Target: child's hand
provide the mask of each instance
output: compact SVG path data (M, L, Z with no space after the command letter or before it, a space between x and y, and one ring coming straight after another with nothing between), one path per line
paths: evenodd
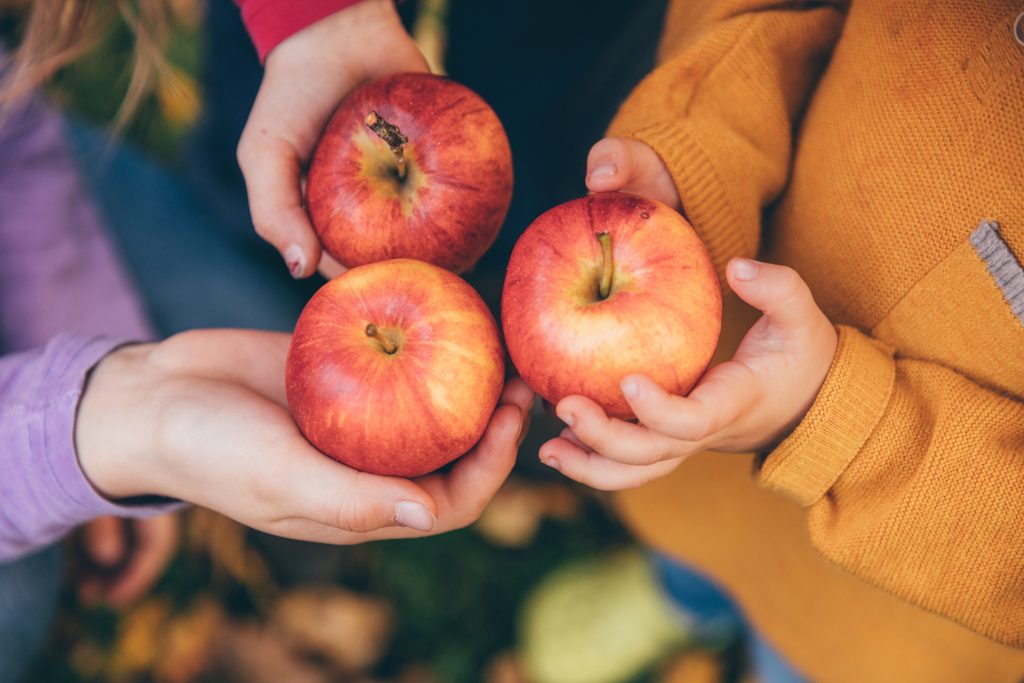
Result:
M593 145L588 156L586 185L591 192L623 191L656 200L680 211L680 198L670 174L662 160L650 146L642 142L625 138L605 138Z
M328 119L344 96L361 83L396 72L428 71L426 62L402 24L392 0L362 0L305 28L278 44L267 56L263 80L237 148L238 161L245 178L253 224L258 234L278 249L293 277L304 278L319 269L328 278L338 275L345 269L322 250L303 205L302 175Z
M160 577L177 548L179 540L179 522L174 512L147 519L122 519L110 516L97 518L82 528L78 545L87 563L75 576L79 598L85 604L102 602L116 608L125 607L144 595Z
M687 456L705 450L744 452L767 450L793 431L813 403L831 365L838 339L834 328L815 303L808 288L796 272L786 267L736 258L727 267L728 282L740 298L765 313L748 332L733 358L710 369L687 397L671 396L643 375L624 377L620 388L640 421L640 425L608 417L595 402L581 396L565 397L556 407L558 416L569 426L559 438L549 441L540 450L540 459L573 479L599 489L621 489L639 485L669 473Z
M509 381L480 443L446 472L410 480L366 474L337 463L313 448L299 432L287 409L284 382L289 335L241 330L206 330L183 333L157 345L129 346L110 354L94 369L80 404L75 437L82 470L99 491L113 499L149 494L178 498L212 509L254 528L285 537L339 544L439 533L468 525L474 521L510 473L518 448L517 441L534 395L519 378Z

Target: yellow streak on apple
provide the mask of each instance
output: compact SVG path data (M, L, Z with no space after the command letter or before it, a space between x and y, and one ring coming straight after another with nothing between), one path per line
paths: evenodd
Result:
M360 153L361 168L358 176L385 197L398 200L403 216L408 217L413 213L414 199L418 191L427 182L417 162L416 145L411 141L405 144L404 149L407 171L406 178L400 183L397 179L397 163L387 144L362 127L353 135L353 140Z

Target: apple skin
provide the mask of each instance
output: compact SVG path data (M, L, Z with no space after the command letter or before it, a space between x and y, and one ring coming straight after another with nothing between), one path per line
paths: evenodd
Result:
M289 407L300 430L315 447L336 460L366 473L414 478L435 470L467 452L480 438L496 406L504 382L504 356L496 322L476 291L456 275L429 263L398 258L355 268L328 282L308 302L295 327L286 366L286 394ZM381 342L366 333L371 323L398 346L390 355Z
M352 91L333 114L315 150L307 178L306 205L313 224L327 252L345 266L352 267L391 258L407 257L427 261L458 273L468 270L493 243L510 206L513 181L511 151L503 126L494 111L472 90L447 78L421 73L402 73L368 83ZM403 146L408 170L404 180L399 180L396 157L388 145L366 125L366 117L371 111L398 128L409 141Z
M530 225L513 248L503 292L502 317L505 339L512 362L525 382L552 405L569 395L584 395L599 403L609 416L625 419L635 418L618 385L627 374L644 373L670 393L686 395L705 371L715 351L721 330L722 298L719 282L706 248L689 223L673 209L661 203L625 193L600 193L570 201L546 211ZM603 260L602 248L595 234L605 231L611 236L613 276L610 294L603 300L597 295Z

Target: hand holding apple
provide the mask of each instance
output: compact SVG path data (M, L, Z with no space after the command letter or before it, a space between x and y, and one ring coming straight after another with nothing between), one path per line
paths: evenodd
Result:
M493 242L509 208L512 189L511 151L502 125L493 110L473 91L447 78L419 73L404 73L376 80L352 91L333 114L317 146L308 174L305 204L324 249L345 267L353 267L392 258L416 258L459 273L468 270Z
M261 85L238 146L238 161L244 176L255 231L279 251L293 277L304 278L319 269L329 278L344 270L323 251L304 208L300 179L327 120L343 98L358 84L397 72L428 71L427 64L403 26L393 0L361 0L293 34L268 53Z
M506 386L478 444L444 475L431 475L414 481L361 473L327 458L306 442L285 406L285 365L290 339L286 334L238 330L205 330L182 333L158 344L126 346L110 354L94 368L81 401L75 427L75 444L84 474L101 493L113 499L152 494L172 497L207 507L267 533L305 540L343 544L444 532L471 524L507 477L516 459L517 440L534 394L519 380L512 380Z
M641 374L624 377L621 390L641 424L634 424L610 417L593 401L582 396L570 396L557 403L557 414L569 426L560 437L543 445L540 452L540 459L573 479L599 489L619 489L637 486L667 474L689 455L705 450L746 452L767 450L789 435L811 407L827 375L837 346L837 332L815 303L809 289L796 272L787 267L734 258L727 268L728 283L740 298L764 313L744 338L733 358L710 369L688 396L674 395Z
M433 471L468 451L480 438L499 398L504 378L504 356L495 321L476 291L459 277L437 266L409 259L395 259L354 268L326 284L308 303L296 326L288 359L286 380L288 404L301 431L320 451L360 471L383 475L417 477Z
M600 193L568 202L546 212L533 222L516 244L509 263L502 302L502 319L510 357L522 378L546 400L554 404L573 394L587 395L613 417L632 418L631 408L618 385L624 376L643 372L668 391L685 395L696 382L713 356L721 326L721 291L705 247L689 225L678 213L662 203L623 193Z

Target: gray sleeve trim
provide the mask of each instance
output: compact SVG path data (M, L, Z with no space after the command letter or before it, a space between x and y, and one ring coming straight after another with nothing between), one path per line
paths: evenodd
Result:
M998 232L998 223L984 219L969 237L976 252L985 264L988 271L1000 288L1005 299L1020 322L1024 325L1024 270Z

